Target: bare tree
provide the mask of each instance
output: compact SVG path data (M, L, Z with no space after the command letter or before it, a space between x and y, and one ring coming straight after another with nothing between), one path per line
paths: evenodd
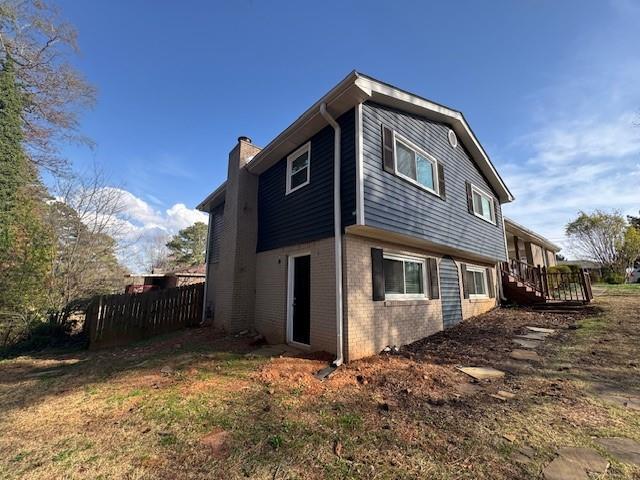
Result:
M165 271L171 268L172 264L170 257L170 252L166 245L170 238L169 234L163 233L157 233L145 241L140 242L141 247L142 245L141 254L142 258L140 264L145 270L152 271Z
M55 198L50 204L50 221L57 234L58 244L57 252L52 265L52 305L59 308L74 299L102 293L111 293L119 289L123 284L125 270L117 260L118 239L123 235L125 227L119 219L125 208L122 198L122 190L109 186L109 179L102 171L95 167L90 171L81 175L70 175L60 178L55 189Z
M23 115L26 143L30 158L36 165L57 173L63 172L66 162L59 157L56 143L62 141L92 143L78 132L78 114L84 109L93 105L95 101L95 89L67 62L71 56L78 53L77 33L73 26L61 19L58 10L44 0L0 0L0 60L10 56L15 65L17 77L21 87L26 94L26 103Z

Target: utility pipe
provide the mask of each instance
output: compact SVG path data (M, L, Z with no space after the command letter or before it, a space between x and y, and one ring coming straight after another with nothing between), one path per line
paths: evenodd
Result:
M335 253L335 292L336 300L335 304L336 314L336 335L337 339L336 352L336 358L333 364L334 368L339 366L344 362L343 351L343 308L342 279L342 239L341 216L340 174L341 154L341 130L339 125L327 110L325 102L320 105L320 112L323 118L331 125L334 130L334 231Z

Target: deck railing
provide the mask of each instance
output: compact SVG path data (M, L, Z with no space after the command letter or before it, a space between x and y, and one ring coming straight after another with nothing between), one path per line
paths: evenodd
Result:
M511 258L508 262L503 262L502 267L503 273L510 275L518 281L540 293L549 301L569 301L590 302L593 298L590 277L587 271L584 270L576 272L549 272L546 266L534 266Z

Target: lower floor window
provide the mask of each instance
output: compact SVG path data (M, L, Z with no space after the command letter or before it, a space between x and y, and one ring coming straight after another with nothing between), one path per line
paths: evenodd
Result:
M467 267L467 287L469 290L469 295L472 297L484 297L488 296L488 291L486 274L486 270L482 268Z
M385 298L425 298L424 260L406 257L385 255L384 262Z

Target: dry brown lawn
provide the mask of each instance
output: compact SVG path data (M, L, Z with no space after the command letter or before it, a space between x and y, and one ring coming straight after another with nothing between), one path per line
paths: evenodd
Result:
M0 361L0 479L92 478L139 479L146 478L226 478L289 479L299 478L454 479L494 479L537 478L560 446L586 446L602 451L593 440L601 436L624 436L640 441L640 412L606 401L605 395L621 391L640 396L640 289L607 290L587 312L567 314L511 309L496 310L403 349L399 354L369 358L340 368L329 381L320 382L311 376L327 362L316 358L257 359L243 355L252 348L242 338L218 338L207 329L182 332L127 348L99 352L45 353ZM509 359L512 335L523 332L526 325L555 327L560 333L538 350L544 360L539 366ZM491 365L508 372L503 381L477 384L455 369L455 365ZM640 478L640 470L612 460L606 478ZM515 394L514 400L502 401L490 396L501 389Z

